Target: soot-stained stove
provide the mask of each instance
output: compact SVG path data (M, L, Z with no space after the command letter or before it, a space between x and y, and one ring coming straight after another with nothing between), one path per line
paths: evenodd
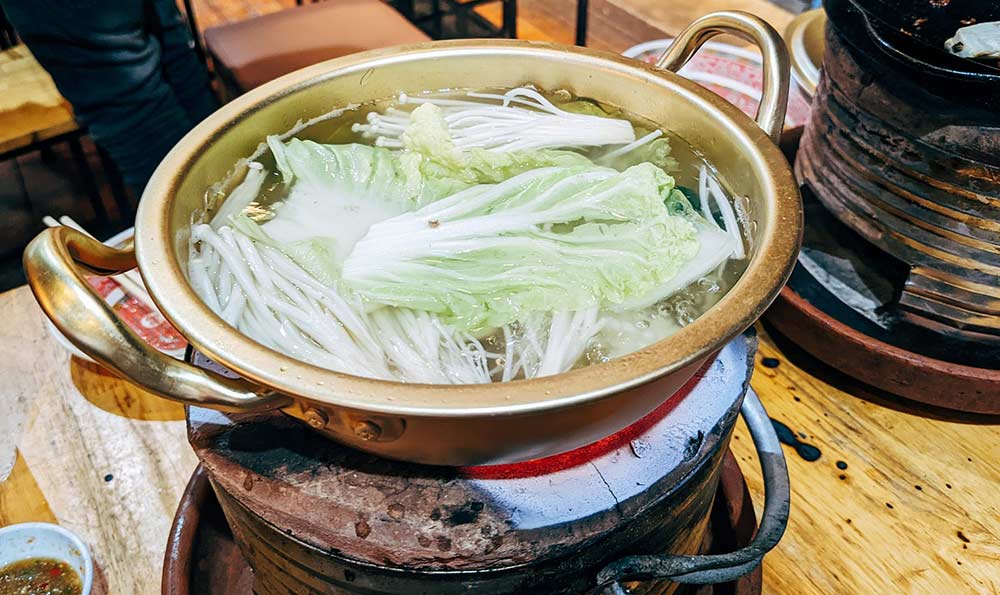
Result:
M784 146L802 187L806 227L798 266L766 318L784 335L818 359L863 382L908 399L964 412L1000 414L1000 151L1000 113L996 108L1000 70L986 77L966 63L963 70L945 70L926 60L955 58L937 47L922 47L916 60L909 33L887 25L884 19L898 19L898 11L881 10L891 4L906 10L908 3L831 0L825 4L828 17L823 72L801 140L788 138ZM942 2L933 19L977 20L964 10L994 11L993 3ZM947 29L947 25L921 17L905 27Z
M756 339L745 335L729 344L685 386L646 418L606 439L561 455L510 465L456 468L422 466L383 459L333 443L283 413L229 414L192 407L188 413L189 437L246 564L253 569L252 586L257 595L369 593L668 593L691 584L728 583L719 592L753 592L754 581L729 582L754 570L783 533L788 511L787 473L779 445L765 411L748 387ZM732 458L724 465L733 428L741 408L761 456L768 496L760 528L750 543L752 508L738 497L718 500L721 470L729 466L729 484L742 479ZM191 572L183 569L183 504L167 552L163 592L178 595L194 591L174 590ZM742 540L733 537L742 523ZM212 365L195 355L196 364Z

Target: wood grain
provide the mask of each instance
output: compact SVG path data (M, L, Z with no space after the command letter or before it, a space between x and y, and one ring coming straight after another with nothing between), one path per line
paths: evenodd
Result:
M17 445L26 465L17 466L7 483L26 485L29 470L56 520L79 535L92 549L101 579L95 586L94 595L157 593L159 574L167 533L183 487L196 465L195 457L187 445L183 420L161 421L164 405L156 398L109 375L100 380L112 394L127 394L143 404L126 405L124 400L91 402L74 386L70 357L48 334L41 313L26 287L0 295L0 317L8 328L4 333L20 340L3 342L0 357L4 380L3 408L14 402L14 395L29 394L27 418ZM37 495L28 491L16 498L3 499L2 519L29 517L37 507ZM138 412L157 412L151 421L128 416ZM117 411L110 402L120 403ZM99 383L92 378L91 389Z
M793 492L789 529L775 551L765 559L764 580L768 591L781 593L1000 593L1000 437L998 419L959 415L954 419L935 419L936 411L922 410L917 415L900 403L851 387L855 396L807 372L795 364L764 334L752 383L772 417L800 433L801 441L816 446L822 453L819 459L810 463L786 447ZM740 422L732 445L760 511L762 485L746 427ZM761 358L773 358L779 365L771 369L760 364Z
M773 26L777 31L782 32L793 17L792 13L768 0L677 0L670 2L659 0L606 0L618 9L671 35L676 35L693 20L708 13L724 10L739 10L749 12L761 17ZM740 41L728 38L724 41L740 43Z
M71 358L69 368L70 376L75 387L91 404L107 412L133 419L151 421L178 421L186 419L184 406L178 403L155 397L147 391L131 383L121 381L115 375L94 363L76 358Z
M0 52L0 155L45 139L51 138L78 129L69 103L58 92L50 76L38 63L25 46L20 45Z
M201 31L216 26L247 19L294 7L296 4L295 0L193 0L192 5L195 15L196 24Z
M621 10L609 0L590 0L588 12L588 47L616 52L620 52L639 42L665 37L667 33L655 24ZM575 41L576 0L518 0L518 37L524 39L555 42L572 45ZM501 24L502 6L498 3L489 3L478 6L476 10L496 26Z
M55 522L56 520L43 493L34 478L23 457L18 453L8 481L0 482L0 526L29 522Z

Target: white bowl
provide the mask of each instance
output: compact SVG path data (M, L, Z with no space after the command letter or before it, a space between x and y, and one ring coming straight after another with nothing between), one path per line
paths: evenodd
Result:
M49 558L63 561L76 571L81 579L82 595L89 595L92 587L94 570L92 557L88 547L74 534L61 526L42 522L16 524L0 529L0 567L28 558Z

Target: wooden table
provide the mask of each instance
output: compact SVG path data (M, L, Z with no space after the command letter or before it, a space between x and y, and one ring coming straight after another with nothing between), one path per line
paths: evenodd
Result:
M79 183L89 199L90 205L98 219L105 219L107 214L96 179L81 141L84 132L76 120L71 105L59 92L53 80L25 45L16 45L0 52L0 160L12 159L31 151L40 150L65 142L70 150ZM111 168L106 171L120 213L130 213L128 198L115 169ZM18 170L17 176L21 181L21 189L27 194L24 198L29 207L34 208L33 198L40 199L35 193L38 186L21 178L22 171ZM109 164L104 153L98 149L98 158L106 169Z
M988 593L1000 590L1000 427L972 419L936 419L898 409L896 403L850 395L797 366L764 334L753 385L772 416L797 432L803 442L817 447L822 455L811 463L787 447L793 494L790 524L781 544L764 561L765 590L770 593ZM28 414L17 441L19 456L11 477L0 485L0 525L29 521L57 521L79 534L93 549L99 572L94 594L157 594L167 532L182 490L197 462L185 439L182 407L162 400L69 355L47 333L45 320L26 287L0 295L0 319L5 321L0 341L4 386L0 417L19 402ZM732 444L759 508L762 487L749 436L741 421Z
M0 52L0 155L69 133L78 129L71 107L59 93L51 78L24 45L18 45Z
M766 593L1000 593L1000 429L997 422L911 409L838 380L835 387L826 374L805 371L763 333L753 385L773 418L795 430L802 441L819 449L822 455L811 463L787 447L793 494L790 524L781 544L764 560ZM92 546L98 568L95 595L159 593L160 570L168 529L180 495L196 463L184 436L183 407L157 398L69 355L47 334L44 319L26 288L0 294L0 364L5 382L0 397L0 431L16 437L19 453L11 478L0 484L0 525L36 520L59 522L81 535ZM712 9L733 8L755 10L781 29L791 16L763 0L596 0L591 3L591 45L618 51L633 43L678 30L681 25ZM573 0L522 0L522 37L571 40L573 27L552 16L557 5L560 15L572 14ZM759 508L763 489L747 431L741 421L732 442ZM27 416L17 436L2 423L12 407L21 407Z

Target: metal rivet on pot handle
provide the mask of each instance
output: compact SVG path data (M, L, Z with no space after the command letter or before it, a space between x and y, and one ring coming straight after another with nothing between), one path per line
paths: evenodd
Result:
M317 429L321 429L325 427L329 420L327 415L319 409L313 408L307 408L304 412L304 419L310 426Z
M613 586L601 592L614 593L614 584L625 581L663 579L685 584L712 584L732 581L748 573L761 563L763 556L777 544L786 529L790 506L790 489L786 462L773 426L761 402L752 389L748 390L740 409L754 442L763 473L765 500L761 522L753 540L745 547L732 553L700 556L667 555L629 556L606 565L597 575L598 588Z
M364 441L371 441L378 440L382 434L382 428L376 423L369 420L362 420L354 423L352 428L355 436Z
M676 72L686 63L705 42L718 34L732 34L748 40L758 46L763 57L763 92L755 118L758 125L777 143L783 128L789 90L790 62L787 49L780 35L767 23L759 17L741 11L722 11L706 15L693 22L677 36L656 63L657 67Z
M154 349L133 332L88 284L81 270L98 275L113 275L136 267L134 251L113 249L69 227L46 229L31 242L24 252L24 267L30 287L42 309L60 331L78 348L103 366L134 382L159 396L189 404L234 411L257 411L283 407L291 404L291 399L243 380L229 378L175 359Z

